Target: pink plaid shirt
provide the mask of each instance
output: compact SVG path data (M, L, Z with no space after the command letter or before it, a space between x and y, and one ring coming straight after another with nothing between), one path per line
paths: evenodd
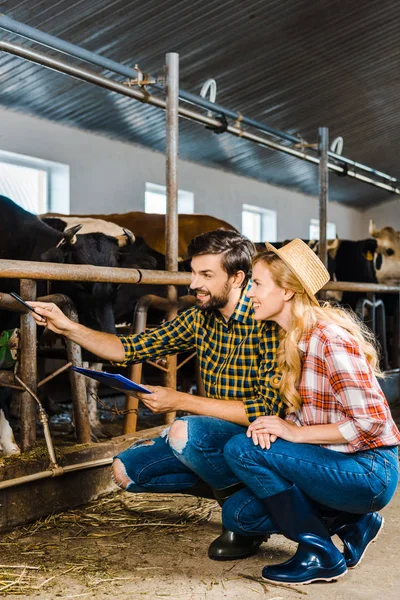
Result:
M384 446L400 445L400 433L393 421L387 401L365 357L355 340L342 328L333 324L318 322L300 341L299 346L303 354L301 379L298 390L303 402L299 410L286 418L300 425L309 425L337 423L340 432L348 443L324 445L324 447L341 452L348 453Z

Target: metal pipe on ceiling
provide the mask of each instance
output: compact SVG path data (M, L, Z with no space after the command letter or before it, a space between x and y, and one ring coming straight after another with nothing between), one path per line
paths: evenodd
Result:
M79 46L66 41L19 22L0 13L0 28L73 57L93 64L132 79L138 79L138 71L93 52L84 49ZM182 90L178 90L180 99L210 111L215 114L224 116L252 127L279 139L287 141L293 144L299 144L300 138L271 127L219 105L209 101L202 97ZM397 178L362 164L329 150L327 156L343 165L351 166L354 170L363 171L392 183L397 184ZM151 85L157 89L164 91L164 86L155 80ZM400 194L400 191L388 190ZM343 169L343 174L346 174L346 169ZM310 149L315 152L315 147Z
M166 103L164 99L151 95L140 89L137 90L88 70L70 64L37 51L10 42L0 41L0 50L73 77L145 103L166 110ZM251 141L268 148L285 153L308 162L319 165L319 158L306 154L305 150L298 150L278 143L251 132L245 131L240 127L235 125L228 125L226 131L238 137ZM337 164L330 162L328 164L329 170L340 175L345 175L395 194L400 195L400 188L393 185L375 180L359 173L355 170L347 169ZM179 105L179 115L212 128L221 128L220 120L197 112L186 106Z

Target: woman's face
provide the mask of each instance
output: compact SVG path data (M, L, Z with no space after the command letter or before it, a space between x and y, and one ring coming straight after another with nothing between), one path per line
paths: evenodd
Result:
M288 291L276 285L266 264L260 261L253 268L252 285L248 293L248 295L252 300L256 320L276 320L286 307L288 296Z

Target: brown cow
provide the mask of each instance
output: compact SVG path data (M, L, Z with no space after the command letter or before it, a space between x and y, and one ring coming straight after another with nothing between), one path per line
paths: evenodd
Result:
M165 254L165 237L166 219L165 215L159 214L152 214L141 212L130 212L126 213L116 213L104 215L65 215L54 213L48 213L41 218L55 217L59 217L66 221L69 217L79 217L79 222L82 223L82 217L100 219L114 223L133 232L136 235L142 237L149 246L161 254ZM179 233L178 246L178 258L185 259L189 242L198 234L217 229L221 227L227 229L237 231L237 229L225 221L211 216L200 214L178 214L178 229Z
M371 219L369 227L369 234L376 239L377 243L375 263L376 276L379 283L390 285L400 285L400 232L389 226L377 230L373 221Z

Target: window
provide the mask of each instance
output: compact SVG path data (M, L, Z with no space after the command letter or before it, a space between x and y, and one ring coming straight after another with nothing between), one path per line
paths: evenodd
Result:
M309 240L319 240L319 233L320 235L319 226L319 220L313 218L310 220L309 235ZM327 222L327 239L336 239L336 224L331 222Z
M242 217L242 233L252 241L255 242L262 242L266 241L273 242L277 242L277 215L276 211L263 208L247 204L243 204Z
M145 212L149 213L166 214L167 205L166 190L166 186L146 182L145 193ZM178 190L178 213L190 214L194 213L194 196L193 192L182 190Z
M35 214L45 213L49 211L69 213L69 166L62 164L8 152L0 151L0 194L8 197L23 208Z

